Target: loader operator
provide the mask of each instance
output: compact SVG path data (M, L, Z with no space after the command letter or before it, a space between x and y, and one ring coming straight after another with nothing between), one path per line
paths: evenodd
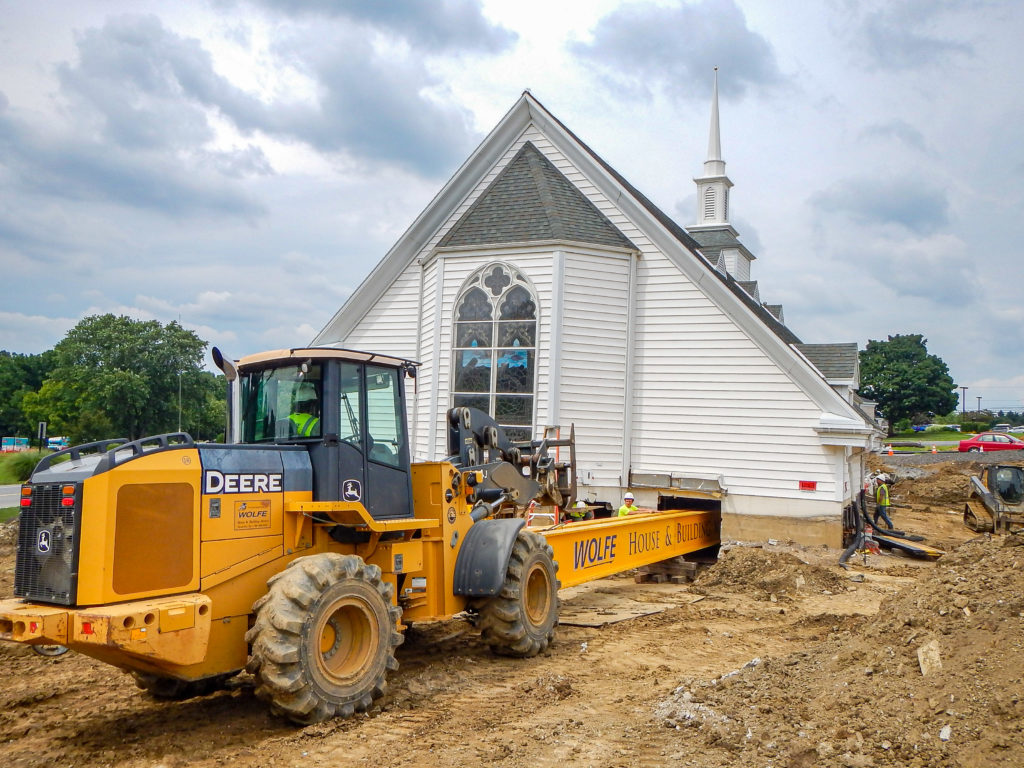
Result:
M886 482L887 478L879 478L875 494L876 505L873 520L875 528L879 528L878 523L880 516L888 528L892 529L894 526L888 514L890 503L889 484Z
M320 420L318 416L319 405L315 388L312 384L304 383L297 392L292 412L289 417L294 427L296 435L300 437L315 437L320 435Z

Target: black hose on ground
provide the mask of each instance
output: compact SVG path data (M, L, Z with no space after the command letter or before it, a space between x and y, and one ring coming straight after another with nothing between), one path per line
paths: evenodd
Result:
M847 560L859 549L863 547L864 541L864 524L863 507L865 494L862 489L859 495L859 499L852 502L854 514L856 521L856 533L850 544L843 552L839 560L839 564L846 569L847 566Z

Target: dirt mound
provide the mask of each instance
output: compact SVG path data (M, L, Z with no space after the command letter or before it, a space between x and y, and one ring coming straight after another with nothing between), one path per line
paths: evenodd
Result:
M0 524L0 558L4 558L13 555L16 546L19 527L19 522L17 518Z
M722 551L717 564L698 575L691 590L705 595L709 589L717 587L742 588L750 595L761 600L766 600L790 597L799 592L836 592L845 590L847 579L825 567L808 564L793 554L779 551L772 552L755 547L734 546Z
M222 692L183 702L154 702L141 693L122 672L73 652L51 660L24 647L0 643L0 759L11 768L90 764L142 768L239 766L389 765L440 768L499 764L505 768L593 765L626 766L674 765L707 768L726 766L969 766L1024 765L1024 656L1024 549L1019 538L977 538L960 519L969 475L978 472L980 461L948 455L886 456L877 466L895 474L893 523L948 551L937 563L883 554L851 558L852 573L837 567L840 552L773 541L756 547L726 544L719 563L703 571L693 585L636 583L626 575L606 580L592 593L627 607L664 609L597 627L562 624L557 641L535 659L496 659L471 624L461 619L423 624L409 630L387 693L371 713L300 730L269 714L243 675ZM12 595L16 522L0 527L0 597Z
M895 470L897 481L893 488L893 496L892 500L894 504L911 504L919 508L930 507L951 507L961 508L968 491L970 477L980 473L982 467L974 462L948 462L920 468L917 476L910 477L900 470Z
M657 708L666 726L679 730L683 754L719 756L723 764L835 765L852 766L987 766L1024 764L1024 745L1019 737L1024 710L1024 659L1018 654L1024 622L1024 538L981 538L969 542L945 558L916 586L884 600L876 617L850 621L850 626L835 626L825 642L808 650L765 661L753 660L742 669L710 681L689 680Z

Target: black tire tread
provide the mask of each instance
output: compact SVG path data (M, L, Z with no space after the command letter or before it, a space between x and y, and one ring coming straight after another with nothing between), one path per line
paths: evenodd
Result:
M558 621L560 583L557 578L558 563L553 560L553 550L544 537L537 533L523 530L519 532L512 551L503 584L497 596L476 602L475 606L479 612L478 624L482 637L496 654L524 658L535 656L543 651L553 642ZM522 595L523 577L531 563L539 559L546 559L551 563L555 594L551 614L541 626L531 626L526 619Z
M345 718L368 709L386 690L386 673L398 668L395 651L404 639L396 627L401 610L392 603L392 585L382 580L380 567L366 563L358 556L328 553L299 558L291 562L288 567L268 580L268 592L253 605L257 620L245 637L252 649L247 669L255 678L256 697L269 703L272 712L304 726L337 717ZM384 667L365 688L365 692L349 700L335 701L323 695L307 674L301 661L302 631L312 605L326 588L344 579L360 580L377 592L386 605L390 624L380 628L383 637Z

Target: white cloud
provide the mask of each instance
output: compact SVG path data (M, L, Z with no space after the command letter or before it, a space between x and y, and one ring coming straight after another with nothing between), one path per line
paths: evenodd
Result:
M58 2L10 5L0 28L0 270L0 349L35 353L54 345L85 314L110 311L183 324L232 355L309 342L527 86L564 123L647 196L685 226L695 220L694 182L705 159L712 67L720 66L723 149L733 188L732 219L756 256L753 275L766 302L783 303L788 323L805 342L858 341L921 332L958 381L976 388L1020 387L1024 354L1019 281L1024 152L1018 137L1024 98L1006 75L1021 69L1024 5L945 2L804 4L797 13L768 0L637 1L447 0L437 3L328 3L321 0L226 0L170 5L152 0Z

